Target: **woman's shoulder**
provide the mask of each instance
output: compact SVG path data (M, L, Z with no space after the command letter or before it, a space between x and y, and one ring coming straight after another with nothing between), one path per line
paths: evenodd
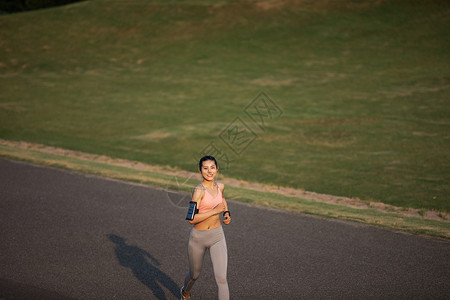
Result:
M216 183L221 191L223 191L225 186L223 183L217 182Z
M194 195L202 196L203 195L205 190L202 184L200 183L198 184L194 187L193 194Z
M199 189L204 189L204 187L202 183L201 182L197 184L194 189L201 188Z

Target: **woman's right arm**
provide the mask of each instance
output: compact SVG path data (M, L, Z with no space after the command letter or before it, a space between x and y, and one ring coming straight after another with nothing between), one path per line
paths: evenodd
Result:
M190 224L196 224L200 223L209 218L212 216L217 215L223 212L225 209L224 205L221 203L211 210L204 213L198 213L194 215L194 219L189 221ZM200 187L196 187L193 194L192 201L197 203L197 209L203 197L205 191L201 188Z

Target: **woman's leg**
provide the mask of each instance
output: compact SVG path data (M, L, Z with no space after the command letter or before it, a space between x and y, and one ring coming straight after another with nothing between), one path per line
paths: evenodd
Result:
M229 300L229 290L227 280L227 263L228 259L227 254L227 247L225 237L222 231L220 240L215 243L210 249L210 254L213 266L215 278L218 288L218 296L219 300Z
M188 244L189 273L186 274L184 284L184 291L189 292L200 274L203 262L205 251L206 253L206 248L204 244L199 237L199 232L196 232L194 228L191 232Z

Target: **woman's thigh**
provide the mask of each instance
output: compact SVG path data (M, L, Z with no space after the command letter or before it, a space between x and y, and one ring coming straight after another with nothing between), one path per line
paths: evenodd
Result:
M211 246L210 250L210 254L216 280L221 281L226 280L227 266L228 261L227 252L227 247L225 238L223 238L212 246Z

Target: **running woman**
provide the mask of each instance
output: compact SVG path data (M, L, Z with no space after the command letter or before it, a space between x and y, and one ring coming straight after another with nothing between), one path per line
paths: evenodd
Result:
M220 220L220 215L224 216L223 223L227 226L231 221L231 216L224 195L224 185L215 181L219 167L216 160L213 156L203 156L199 162L199 170L202 176L202 182L195 187L192 198L192 202L197 202L198 211L189 223L194 225L190 232L188 247L189 271L185 277L184 285L181 289L181 300L190 299L190 292L201 271L205 252L209 249L214 272L215 279L218 287L218 296L219 300L229 300L229 292L227 280L227 247L223 229Z

